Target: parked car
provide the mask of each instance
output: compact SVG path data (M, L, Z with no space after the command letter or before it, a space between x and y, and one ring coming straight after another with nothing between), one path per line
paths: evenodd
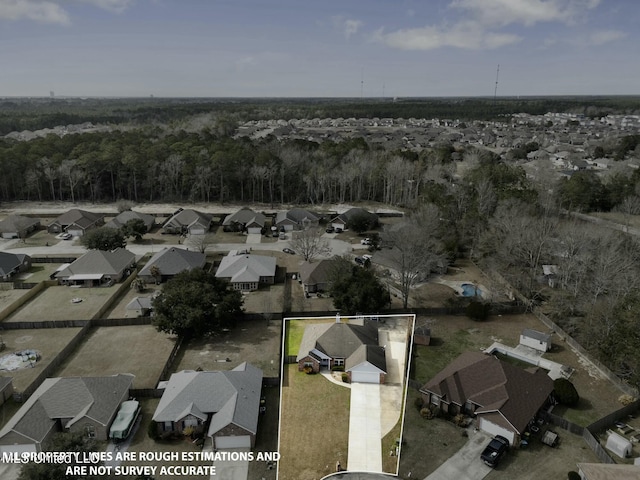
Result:
M287 247L285 247L284 249L283 247L283 252L289 254L294 255L295 253L295 251Z
M509 447L509 442L504 436L496 435L485 448L481 454L481 460L490 467L495 468L499 463L501 459L507 451Z
M325 231L327 232L325 233L334 233L335 229L331 226L327 227Z
M285 233L284 232L280 232L279 237L280 240L285 240L287 237Z
M335 233L342 233L343 231L343 229L341 228L335 228Z
M360 242L361 245L371 245L372 243L372 242L371 238L368 237L363 239Z

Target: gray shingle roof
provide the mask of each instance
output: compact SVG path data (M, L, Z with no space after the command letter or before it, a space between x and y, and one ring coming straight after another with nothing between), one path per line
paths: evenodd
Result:
M5 252L0 252L0 277L5 276L17 271L27 258L30 258L26 254L16 254Z
M378 345L378 335L377 328L370 322L366 322L364 326L344 323L335 323L323 334L318 339L316 343L316 348L326 354L334 358L346 358L353 354L361 345Z
M251 432L256 433L257 429L259 406L263 375L261 370L245 362L230 371L212 371L206 372L184 371L173 374L167 385L153 417L155 422L172 421L178 421L189 413L195 414L199 412L212 415L209 431L210 436L231 422Z
M295 208L285 211L277 212L275 221L276 225L288 220L303 227L306 224L314 224L319 221L319 217L313 213L307 210L299 208Z
M155 223L155 217L152 215L142 213L129 210L122 212L110 221L105 224L106 227L116 228L120 228L124 225L129 221L135 219L142 219L149 230Z
M39 224L41 220L33 218L17 215L11 215L6 218L0 222L0 233L18 233L29 229Z
M164 227L170 226L183 227L189 228L196 225L201 225L206 228L210 228L212 216L192 209L184 209L171 217L165 222Z
M97 422L106 425L118 409L120 400L129 389L134 379L133 375L127 374L120 374L111 376L95 377L47 378L3 428L0 432L1 437L12 431L20 434L37 442L41 442L58 419L64 420L71 419L62 426L71 424L85 417L91 418Z
M58 224L64 227L74 224L83 228L87 228L101 222L104 215L78 209L71 209L54 220L53 224Z
M166 248L155 254L146 264L143 269L139 272L139 276L151 276L151 267L155 265L158 267L162 275L175 275L186 270L192 270L198 268L203 268L206 262L206 258L205 254L199 252L191 251L175 247Z
M526 328L528 329L523 329L522 334L522 335L539 341L544 342L550 343L551 339L551 335L546 333Z
M384 348L378 345L361 345L353 354L346 359L345 364L345 369L348 371L357 366L366 362L372 364L383 372L386 372L386 360Z
M72 275L93 274L118 275L135 262L135 254L125 249L119 248L112 251L90 250L72 263L66 268L57 273L56 276L64 278Z
M248 208L242 208L233 214L226 216L222 224L224 226L240 223L246 225L256 225L262 227L266 221L266 217L262 213L256 212Z
M228 255L223 257L215 275L218 278L224 278L233 283L240 282L259 282L260 277L270 277L275 276L276 266L276 261L275 257L255 255Z
M330 259L324 259L314 263L305 262L299 267L300 278L303 283L307 285L316 285L329 282L335 263L335 261Z

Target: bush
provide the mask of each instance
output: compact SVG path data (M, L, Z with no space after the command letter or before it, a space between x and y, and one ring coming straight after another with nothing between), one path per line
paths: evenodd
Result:
M424 402L422 398L423 397L416 397L414 403L416 407L419 411L424 407Z
M453 419L453 423L457 426L462 427L464 427L466 423L466 417L464 414L460 413L461 414L457 414Z
M349 375L347 373L343 372L341 376L343 384L344 383L349 383Z
M434 412L428 407L424 407L420 410L420 414L423 418L428 419L433 419L435 416Z
M346 367L342 366L334 365L331 369L332 371L343 372L344 372L345 368Z
M622 404L623 406L627 406L634 402L636 399L632 396L628 394L623 394L618 398L618 402Z
M581 480L581 477L579 473L575 471L569 471L568 474L568 480Z
M554 381L554 391L556 398L560 404L568 406L576 406L579 401L579 396L577 391L572 383L568 380L564 378L559 378Z
M147 429L147 433L149 437L150 438L155 441L156 440L158 440L159 436L157 427L157 423L155 421L151 421L148 426Z
M303 372L307 374L311 374L315 372L313 372L313 367L311 366L306 366L303 368Z
M465 313L468 317L474 320L479 321L485 321L489 317L490 311L490 304L474 300L469 303L469 304L466 308Z

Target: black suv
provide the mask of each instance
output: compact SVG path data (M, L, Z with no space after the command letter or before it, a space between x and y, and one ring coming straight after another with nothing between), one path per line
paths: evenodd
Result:
M509 441L505 438L498 435L492 439L490 443L486 446L481 455L481 460L488 466L493 468L497 466L502 457L507 451L509 447Z

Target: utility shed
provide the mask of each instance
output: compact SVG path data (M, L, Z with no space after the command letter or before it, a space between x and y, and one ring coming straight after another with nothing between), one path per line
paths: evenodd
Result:
M552 344L551 339L551 335L545 333L530 329L524 329L521 334L519 344L532 348L541 352L546 352L550 350Z
M626 458L631 456L632 447L631 442L622 436L614 432L611 432L608 437L605 445L607 449L621 458Z

